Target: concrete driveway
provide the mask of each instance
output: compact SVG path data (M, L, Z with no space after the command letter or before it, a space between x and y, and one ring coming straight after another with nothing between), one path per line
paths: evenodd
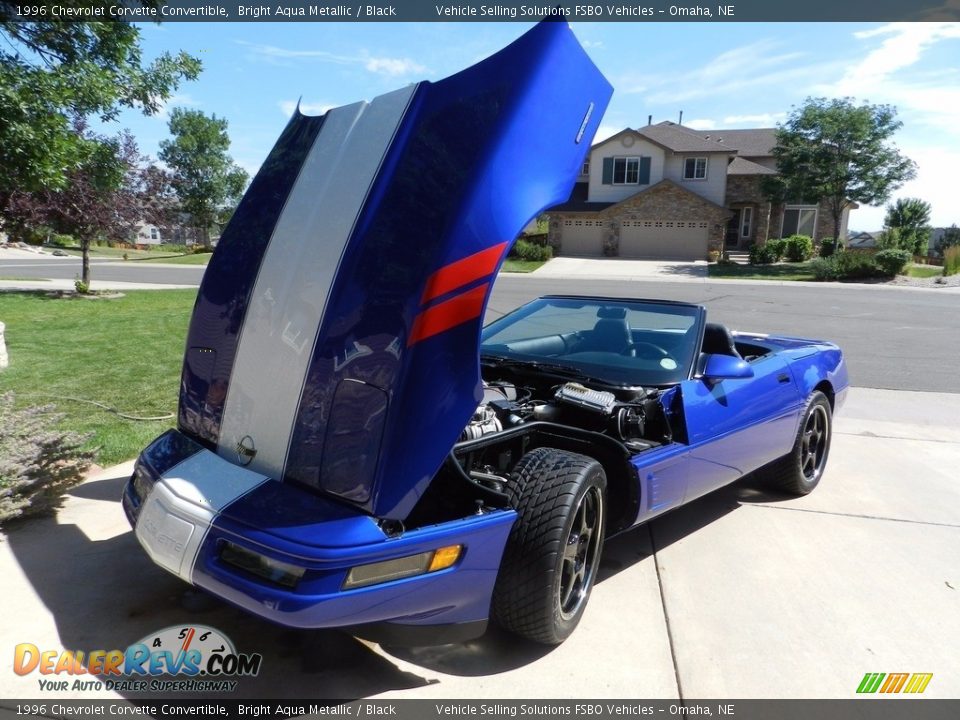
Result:
M0 627L0 698L38 698L38 674L20 677L12 673L13 645L27 641L43 649L119 649L171 624L202 623L223 630L241 650L265 655L260 676L243 680L233 697L346 698L755 698L852 697L865 672L933 672L925 697L960 697L960 489L955 472L960 465L960 395L855 389L837 420L829 467L820 488L806 499L783 498L744 480L611 541L605 548L602 574L580 628L557 649L532 645L494 631L480 640L462 645L413 649L375 646L332 631L297 632L277 627L196 594L148 561L130 532L117 499L130 464L106 471L73 490L58 517L15 526L0 542L4 621ZM67 692L43 697L112 697L112 693Z
M548 278L629 280L686 280L703 281L707 276L707 261L639 260L616 258L557 257L531 273L531 277Z

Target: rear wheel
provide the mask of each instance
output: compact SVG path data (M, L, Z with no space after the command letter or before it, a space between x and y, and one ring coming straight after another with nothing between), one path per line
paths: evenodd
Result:
M507 630L541 643L558 644L571 634L582 617L598 570L605 526L605 503L606 477L601 464L589 457L550 448L539 448L525 455L514 469L507 490L511 503L520 515L508 540L494 592L492 609L495 620Z
M822 392L815 391L808 400L793 448L789 454L769 465L760 472L761 477L770 484L792 494L801 495L809 494L819 483L826 465L831 443L832 431L832 415L830 403Z

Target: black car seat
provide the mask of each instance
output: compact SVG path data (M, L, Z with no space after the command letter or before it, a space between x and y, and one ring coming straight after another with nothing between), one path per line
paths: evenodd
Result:
M736 349L733 337L729 330L723 325L716 323L707 323L705 327L704 337L702 347L702 353L709 354L729 355L737 358L742 359L740 355Z
M582 349L586 351L606 352L620 354L626 353L632 346L632 334L626 318L626 308L601 308L598 312L598 319L590 335L586 338Z

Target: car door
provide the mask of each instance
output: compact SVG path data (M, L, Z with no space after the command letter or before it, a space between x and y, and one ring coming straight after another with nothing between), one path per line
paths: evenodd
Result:
M800 403L799 392L785 361L773 353L750 362L754 377L742 379L726 379L713 382L698 377L680 383L690 451L686 457L688 476L685 503L729 483L786 453L792 445Z

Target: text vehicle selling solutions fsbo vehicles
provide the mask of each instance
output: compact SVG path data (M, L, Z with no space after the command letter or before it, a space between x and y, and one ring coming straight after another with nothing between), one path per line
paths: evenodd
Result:
M506 629L538 641L557 644L572 632L584 611L606 538L760 469L789 491L806 494L819 483L829 452L832 413L843 401L848 379L840 350L829 343L737 333L707 322L704 308L685 303L590 297L543 297L480 329L493 280L518 231L543 209L567 199L612 91L563 21L541 22L504 50L447 80L416 85L312 118L296 112L245 195L210 261L197 298L185 349L177 428L162 435L141 453L122 501L140 543L155 563L202 589L273 621L296 627L342 627L399 643L447 642L479 635L491 616Z

